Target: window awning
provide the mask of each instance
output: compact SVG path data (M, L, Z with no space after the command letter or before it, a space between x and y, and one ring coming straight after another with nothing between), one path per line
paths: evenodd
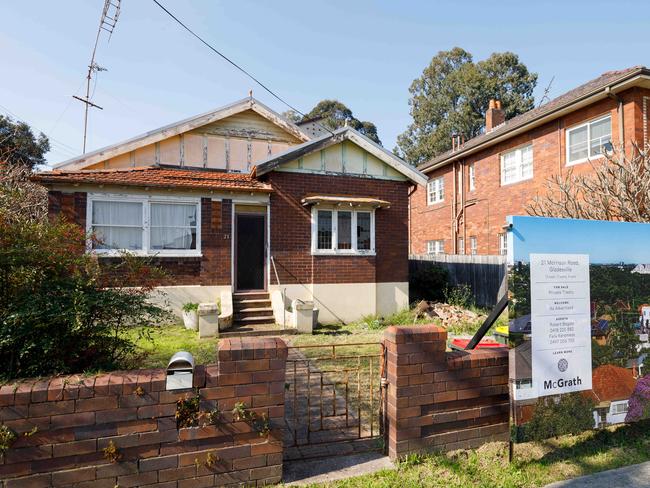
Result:
M362 207L383 208L390 208L390 202L369 197L334 196L330 195L315 195L313 196L308 196L302 199L301 202L304 206L313 205L325 204L339 206Z

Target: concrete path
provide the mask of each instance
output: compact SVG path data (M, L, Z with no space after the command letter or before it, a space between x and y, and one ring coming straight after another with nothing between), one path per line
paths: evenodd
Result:
M606 471L573 479L557 482L546 486L545 488L627 488L631 487L640 488L650 488L650 462L647 462L639 464Z
M395 467L387 456L371 452L346 456L340 456L317 459L285 462L283 470L283 482L290 486L297 486L315 483L324 483L376 472L383 469L394 469Z

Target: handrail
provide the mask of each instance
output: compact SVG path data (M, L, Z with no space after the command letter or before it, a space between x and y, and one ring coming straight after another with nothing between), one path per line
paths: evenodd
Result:
M282 288L282 293L283 317L283 330L286 329L286 288ZM278 286L281 286L281 284L275 263L274 256L271 254L270 258L273 268Z

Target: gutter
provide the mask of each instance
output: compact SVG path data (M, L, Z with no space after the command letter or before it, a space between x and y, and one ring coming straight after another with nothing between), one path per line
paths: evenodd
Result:
M569 113L602 99L612 96L617 96L615 92L623 90L635 84L640 80L650 80L650 71L645 69L639 69L639 70L623 78L611 83L604 87L586 94L570 103L542 115L522 125L491 139L489 139L478 145L464 150L462 149L450 154L448 158L426 167L422 166L417 168L422 172L429 172L444 166L462 157L465 157L495 144L511 138L525 132L565 114Z

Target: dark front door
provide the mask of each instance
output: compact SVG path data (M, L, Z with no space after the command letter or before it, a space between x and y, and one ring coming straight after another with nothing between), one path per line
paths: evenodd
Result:
M236 290L260 290L265 289L265 215L243 214L236 214Z

